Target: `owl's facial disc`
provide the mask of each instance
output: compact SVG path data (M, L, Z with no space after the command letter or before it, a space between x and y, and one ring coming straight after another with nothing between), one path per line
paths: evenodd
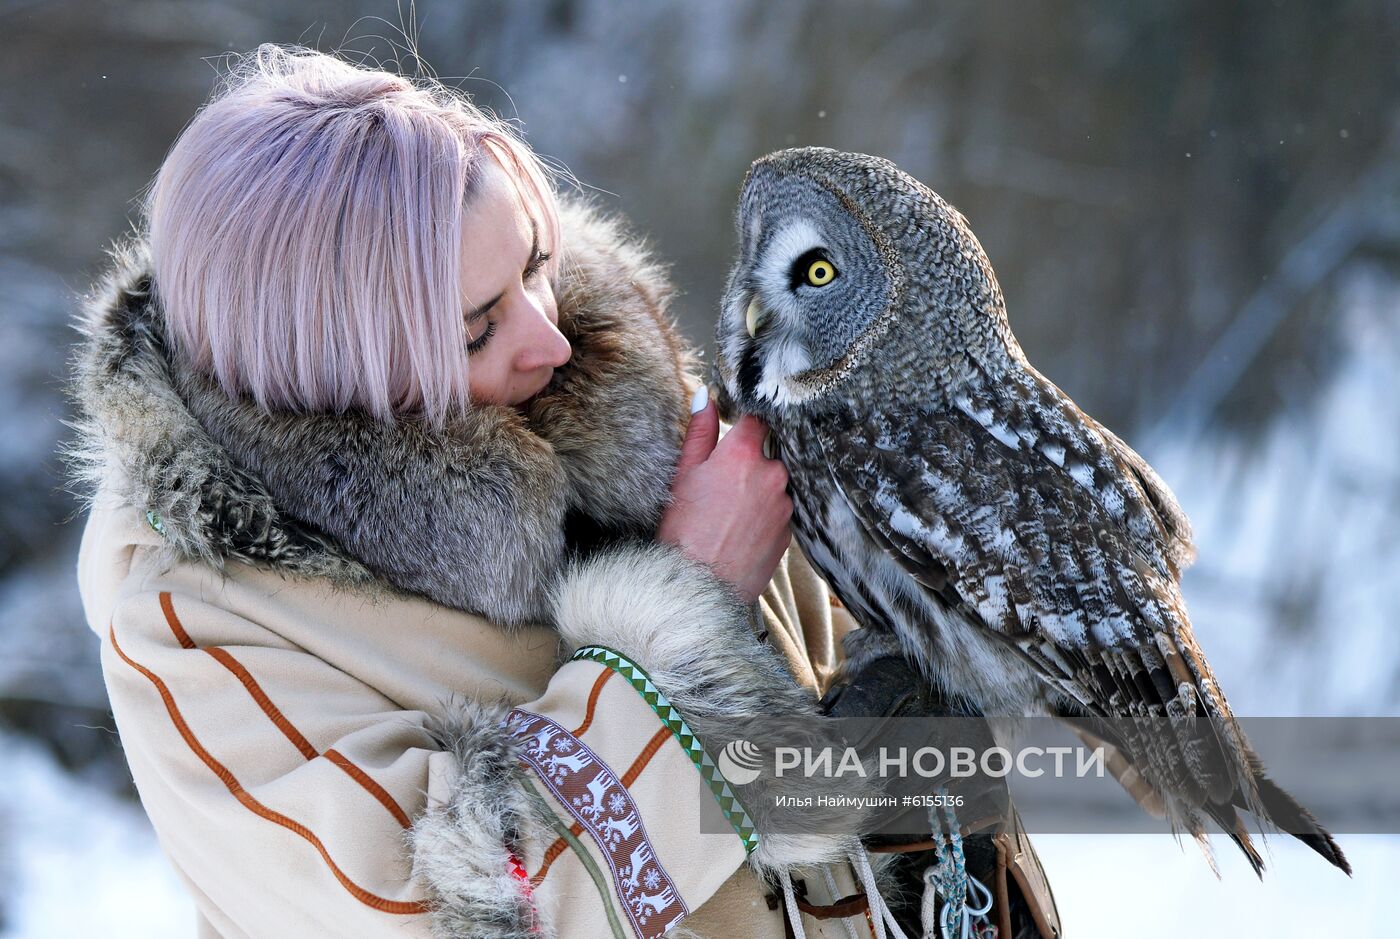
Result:
M763 234L761 247L756 251L743 283L731 296L731 358L740 370L737 379L747 398L756 399L771 407L795 403L804 393L788 380L812 367L803 303L811 292L831 289L840 278L840 266L818 225L807 219L792 219Z
M730 373L731 394L747 409L769 418L830 389L841 376L839 366L860 334L890 300L889 277L865 227L829 189L809 177L755 173L742 196L739 216L740 258L731 275L721 319L720 354Z

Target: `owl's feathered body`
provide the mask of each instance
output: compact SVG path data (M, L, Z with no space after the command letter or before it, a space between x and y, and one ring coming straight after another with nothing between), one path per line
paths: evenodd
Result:
M768 421L790 475L795 533L804 550L863 628L849 654L859 661L861 640L896 641L931 681L997 717L1054 713L1119 749L1180 826L1200 836L1202 812L1220 823L1259 870L1263 865L1235 808L1243 808L1299 836L1340 868L1349 870L1341 851L1321 827L1263 773L1194 638L1179 586L1180 573L1194 558L1189 522L1167 487L1144 460L1029 365L1010 329L990 262L960 214L933 192L886 160L814 147L775 153L755 163L745 181L737 218L741 244L718 329L717 377L734 406Z

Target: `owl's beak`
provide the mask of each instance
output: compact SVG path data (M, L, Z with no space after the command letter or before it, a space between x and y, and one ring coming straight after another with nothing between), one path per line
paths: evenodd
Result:
M763 309L756 296L750 301L746 311L746 326L748 334L751 339L755 337L759 327L766 316L767 311Z

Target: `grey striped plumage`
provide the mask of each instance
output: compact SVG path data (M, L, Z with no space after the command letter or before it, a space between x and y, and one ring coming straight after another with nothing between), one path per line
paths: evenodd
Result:
M1203 815L1215 818L1259 870L1263 865L1236 810L1245 809L1297 835L1344 871L1348 863L1329 835L1268 777L1250 749L1196 641L1179 587L1180 571L1194 559L1189 522L1170 491L1145 461L1030 366L1012 334L992 266L961 215L931 190L883 159L805 147L757 160L746 176L736 219L740 245L718 326L716 376L733 408L767 420L791 478L794 530L801 546L863 627L849 651L859 661L863 643L900 646L929 679L993 715L1055 714L1110 742L1129 760L1179 826L1201 836Z

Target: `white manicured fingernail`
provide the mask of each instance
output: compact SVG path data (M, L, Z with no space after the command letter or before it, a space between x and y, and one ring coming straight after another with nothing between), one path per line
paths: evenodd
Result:
M707 385L701 384L696 391L692 399L690 409L691 414L696 414L703 410L707 406L709 398L709 391Z

